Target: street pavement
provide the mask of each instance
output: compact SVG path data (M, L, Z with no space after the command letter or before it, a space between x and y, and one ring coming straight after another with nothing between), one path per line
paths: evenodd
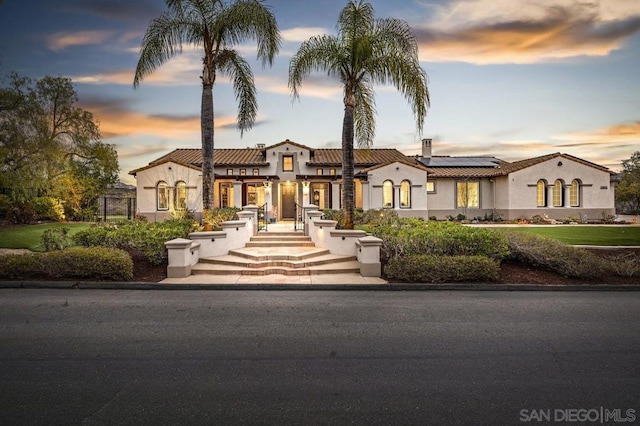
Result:
M590 421L569 424L600 424L596 415L637 425L640 420L640 292L539 292L225 291L157 291L4 289L0 291L0 425L206 424L385 424L535 424L549 412L550 421L583 417Z

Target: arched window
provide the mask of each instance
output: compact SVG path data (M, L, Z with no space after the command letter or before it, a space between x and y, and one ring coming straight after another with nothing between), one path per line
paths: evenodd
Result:
M387 180L383 182L383 194L382 207L385 208L393 208L394 206L393 187L393 182L389 180Z
M579 207L580 205L580 181L576 179L574 179L571 184L570 191L570 206L575 207Z
M159 181L157 185L157 210L169 210L169 189L167 183L163 181Z
M553 206L556 207L563 207L564 205L564 182L559 179L554 182L553 191Z
M411 183L407 180L402 180L400 188L400 208L411 208Z
M547 183L545 180L541 179L542 180L538 180L536 190L536 203L537 207L546 207L547 205Z
M175 186L175 199L174 204L176 210L185 210L187 206L187 190L186 183L182 181L178 181Z

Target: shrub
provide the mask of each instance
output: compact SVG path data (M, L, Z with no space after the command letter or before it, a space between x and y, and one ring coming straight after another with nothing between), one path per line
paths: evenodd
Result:
M162 222L152 222L132 221L109 224L97 225L74 235L73 240L79 245L87 247L99 246L123 249L129 251L139 250L149 262L156 265L164 263L167 259L166 249L164 243L175 238L187 238L188 234L196 229L198 224L192 220L185 219L183 220L169 220Z
M11 200L9 196L4 194L0 194L0 219L4 219L8 217L9 212L11 204Z
M0 264L0 278L16 279L33 277L40 278L85 278L124 281L133 279L133 263L129 254L121 250L97 247L91 248L74 247L67 250L19 255L4 255Z
M426 255L410 255L391 259L385 267L385 272L388 278L414 282L425 282L436 283L470 281L485 281L494 280L499 277L499 264L484 256L448 256Z
M11 205L8 212L8 217L10 221L16 224L27 224L31 223L35 221L37 217L36 212L35 212L31 203L26 201L14 201Z
M507 238L510 254L509 259L519 261L537 267L541 267L555 272L567 277L573 277L591 279L601 277L607 267L606 261L586 250L571 246L551 238L510 230L499 231Z
M68 235L69 229L65 227L61 228L55 228L49 229L44 232L41 237L41 241L46 251L62 250L73 246L74 244L72 240Z
M398 217L397 212L391 209L372 209L368 210L358 209L354 209L354 225L361 225L376 226L385 223ZM341 210L336 210L327 209L322 210L323 218L327 220L335 220L337 223L335 228L340 229L344 227L344 212Z
M393 258L397 256L427 254L443 256L472 256L479 255L486 256L498 262L508 254L507 240L504 236L492 230L465 226L451 222L425 222L420 219L411 218L409 219L397 219L372 229L372 233L383 240L383 249L387 258Z
M36 216L36 220L47 221L60 221L65 219L64 208L62 201L51 197L36 197L31 201L31 205Z
M225 208L217 208L209 210L204 213L203 219L203 223L210 224L213 226L214 230L220 230L222 222L238 219L237 214L241 209L234 207L227 207Z

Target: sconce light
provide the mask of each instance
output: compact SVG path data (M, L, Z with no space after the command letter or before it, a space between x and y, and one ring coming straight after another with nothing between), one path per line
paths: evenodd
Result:
M276 154L275 150L274 152L273 150L272 155L275 156Z
M265 194L267 194L267 195L271 193L272 183L271 181L264 181L263 184L265 188Z
M303 195L308 197L309 193L310 182L305 180L305 181L302 182L303 188Z
M560 160L557 164L558 167L561 167L563 164Z

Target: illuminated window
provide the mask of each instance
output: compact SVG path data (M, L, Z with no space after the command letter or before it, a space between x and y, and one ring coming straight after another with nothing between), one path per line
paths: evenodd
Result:
M435 181L427 181L426 184L426 189L428 193L435 193Z
M175 208L178 210L185 210L187 206L187 190L186 183L182 181L176 183L175 194Z
M457 192L456 197L456 208L479 208L479 182L475 181L464 181L462 182L457 182L456 187Z
M575 207L581 206L580 205L580 184L579 180L575 179L574 179L571 184L570 191L570 206Z
M157 210L169 210L169 189L167 183L162 181L157 184Z
M227 175L233 175L233 169L227 169Z
M318 168L316 172L318 176L319 175L323 175L323 170L322 168Z
M564 205L564 185L563 181L558 179L554 182L553 191L553 206L556 207L563 207Z
M536 189L536 203L537 207L546 207L547 205L547 184L545 180L540 180L537 182Z
M220 208L230 207L234 207L234 189L232 183L220 183Z
M393 208L394 206L393 187L393 182L389 180L387 180L383 182L383 196L382 207L385 208Z
M240 169L240 175L242 176L246 176L246 169Z
M254 176L258 176L259 174L259 169L253 169L253 174Z
M265 203L265 188L263 184L246 184L245 188L246 194L245 205L252 205L263 206Z
M402 180L400 188L400 208L411 208L411 183L407 180Z
M336 169L330 169L330 173L328 173L332 176L336 175Z
M293 162L293 156L283 156L283 172L292 172L294 171Z

